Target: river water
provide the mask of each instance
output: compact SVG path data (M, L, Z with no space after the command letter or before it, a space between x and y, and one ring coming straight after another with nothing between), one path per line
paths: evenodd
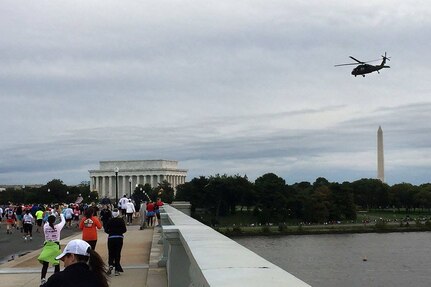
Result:
M314 287L394 286L425 287L431 286L431 232L412 232L410 233L389 233L379 234L375 233L357 234L280 236L266 237L254 237L234 238L234 240Z

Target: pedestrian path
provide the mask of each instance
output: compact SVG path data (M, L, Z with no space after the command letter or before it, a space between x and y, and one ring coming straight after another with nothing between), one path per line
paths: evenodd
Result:
M161 245L154 249L154 240L156 245L159 237L160 237L159 228L149 228L140 230L138 225L131 225L127 227L125 235L121 261L124 271L120 276L110 276L110 286L143 287L141 286L162 287L167 286L165 272L164 268L158 268L154 263L150 264L150 253L152 258L159 256L153 253L160 253ZM40 282L40 273L42 265L37 260L41 250L36 250L17 259L0 265L0 286L4 287L39 286ZM107 235L103 230L99 230L96 250L107 263L108 259L107 240ZM79 232L78 234L62 239L61 244L62 249L71 239L82 238ZM53 268L48 269L48 277L52 274ZM60 262L62 271L64 265ZM151 281L151 284L146 283Z

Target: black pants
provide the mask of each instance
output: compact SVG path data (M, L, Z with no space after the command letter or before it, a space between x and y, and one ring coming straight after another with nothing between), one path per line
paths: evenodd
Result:
M133 213L126 213L127 217L127 223L130 223L131 225L133 218L132 220L133 216Z
M23 225L24 233L29 234L31 237L32 235L32 231L33 225L31 224L24 223Z
M123 245L123 238L108 238L108 265L110 266L114 266L115 270L121 272L123 272L123 270L120 263L121 257L121 253Z
M86 240L86 242L90 245L92 250L95 250L97 242L97 240Z

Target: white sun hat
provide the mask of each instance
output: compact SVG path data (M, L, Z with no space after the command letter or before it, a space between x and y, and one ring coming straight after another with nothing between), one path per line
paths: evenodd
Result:
M91 247L86 241L79 239L74 239L69 242L64 249L62 253L58 256L55 258L58 260L65 256L67 254L74 254L79 255L90 256L89 251Z

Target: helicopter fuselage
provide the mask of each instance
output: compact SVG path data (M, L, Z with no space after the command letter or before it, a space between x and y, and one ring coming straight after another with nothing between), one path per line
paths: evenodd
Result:
M356 77L358 75L362 75L364 78L366 74L381 70L383 68L390 68L389 66L381 65L377 65L361 64L354 68L351 73L353 75Z

